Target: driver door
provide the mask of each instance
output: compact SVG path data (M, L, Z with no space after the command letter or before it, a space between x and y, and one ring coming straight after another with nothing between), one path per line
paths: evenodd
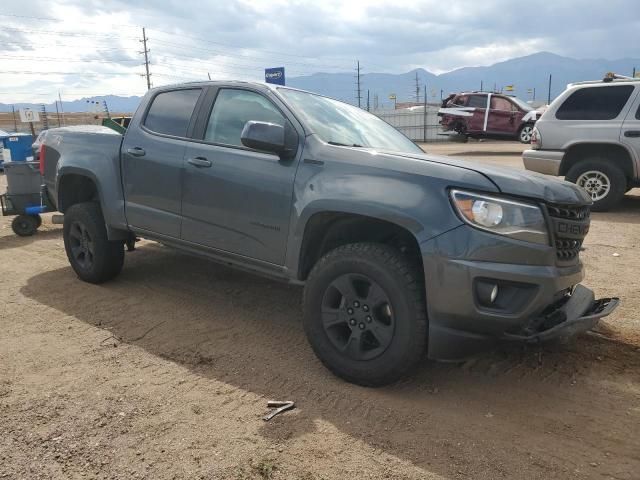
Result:
M215 98L197 142L190 143L185 152L184 184L182 202L182 240L278 265L284 264L289 224L292 206L293 187L297 164L297 159L282 160L278 155L252 150L242 145L240 138L242 130L248 121L264 121L283 125L288 121L280 109L268 98L260 92L246 88L219 88L215 94Z

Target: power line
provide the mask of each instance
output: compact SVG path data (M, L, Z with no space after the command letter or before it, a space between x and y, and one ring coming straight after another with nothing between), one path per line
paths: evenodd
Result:
M14 70L10 71L6 70L0 70L0 75L5 74L12 74L29 75L33 74L40 75L65 75L88 76L108 76L131 75L136 75L136 72L101 72L97 73L91 72L62 72L40 71L32 71L26 70L18 71Z
M191 45L170 42L154 39L154 44L158 44L166 46L172 46L184 51L184 49L201 51L214 54L218 56L223 56L236 59L240 58L243 59L254 59L260 61L264 66L265 56L238 55L237 52L232 54L223 51ZM324 64L316 62L293 62L286 60L275 59L277 61L281 61L289 65L299 65L313 67L325 67L333 69L344 69L344 66ZM258 48L257 52L262 52Z
M203 43L218 45L229 48L236 49L250 49L262 51L262 52L276 55L286 57L309 58L309 56L277 51L266 50L258 48L258 49L253 48L241 47L234 45L208 40L201 37L194 36L181 33L164 32L155 30L152 30L159 34L164 35L177 36L183 38L188 38L199 41ZM338 68L344 68L343 66Z
M14 31L22 33L40 34L49 35L54 35L74 37L87 37L91 38L114 39L135 39L135 37L125 37L120 35L108 34L85 33L81 32L69 32L50 30L44 30L22 29L14 27L9 27L3 26L2 29Z
M86 59L74 60L65 58L47 57L40 57L12 56L0 55L0 59L8 60L25 61L32 61L47 62L54 61L58 62L81 63L95 63L114 64L118 64L122 62L138 62L139 60L129 58L125 59L102 60L96 59Z
M24 15L10 14L0 13L0 16L6 17L37 20L54 21L64 23L65 19L50 17L30 16ZM136 25L124 24L106 24L102 22L91 22L83 20L82 23L85 24L99 25L103 26L133 28L140 28Z

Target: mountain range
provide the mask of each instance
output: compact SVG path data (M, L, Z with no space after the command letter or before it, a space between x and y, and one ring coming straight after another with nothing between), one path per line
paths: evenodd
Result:
M424 101L424 91L425 85L429 102L437 102L449 93L467 90L500 90L512 85L514 94L525 100L533 100L534 92L536 102L546 103L548 95L553 99L571 82L598 79L610 71L631 76L634 68L640 69L640 58L629 58L616 60L596 59L574 59L547 52L541 52L530 55L511 59L488 66L474 67L465 67L437 75L420 68L402 74L380 73L366 73L361 76L361 106L366 106L368 92L371 109L377 96L379 108L392 107L393 103L388 96L395 94L398 102L416 100L416 76L418 80L420 101ZM352 103L357 104L356 83L353 72L345 73L316 73L308 76L288 77L286 85L319 93ZM83 112L91 109L91 102L106 102L111 112L133 112L140 101L140 97L109 96L94 97L62 102L64 112ZM41 104L15 104L16 109L26 107L39 110ZM0 112L11 111L11 104L0 104ZM46 104L47 111L55 111L55 103ZM551 87L549 91L549 78L551 74Z

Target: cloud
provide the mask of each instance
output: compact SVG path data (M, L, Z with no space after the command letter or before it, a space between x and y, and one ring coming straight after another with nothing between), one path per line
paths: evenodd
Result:
M298 0L245 0L205 2L198 0L31 0L22 5L19 14L43 19L11 18L12 31L0 29L0 55L14 57L3 62L3 70L78 73L74 75L43 75L36 83L38 92L53 91L98 90L90 93L144 93L140 52L141 24L147 27L154 85L191 79L218 78L261 79L263 67L285 65L289 76L305 75L315 72L352 71L358 58L365 72L401 72L420 67L438 73L466 66L486 65L512 57L530 54L543 50L578 58L616 58L637 56L637 33L640 29L640 2L634 0L530 2L526 3L502 0L461 0L446 3L439 0L325 0L321 2ZM2 74L3 92L13 89L19 93L26 76ZM18 59L19 55L55 59L50 61Z

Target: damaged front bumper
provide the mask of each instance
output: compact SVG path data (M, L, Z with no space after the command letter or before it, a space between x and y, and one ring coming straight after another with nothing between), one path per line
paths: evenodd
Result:
M505 333L502 337L506 340L519 341L534 343L571 337L591 329L597 324L600 319L612 313L619 304L619 298L607 298L595 300L594 293L589 289L581 285L577 285L572 293L568 295L542 315L534 320L519 333Z
M539 342L570 337L593 328L600 319L612 313L619 303L617 298L596 300L592 291L580 284L584 276L583 268L578 259L559 262L555 245L535 245L500 237L463 225L421 244L429 323L428 356L433 359L454 361L461 360L491 347L500 341ZM487 301L485 293L493 287L497 287L496 298Z

